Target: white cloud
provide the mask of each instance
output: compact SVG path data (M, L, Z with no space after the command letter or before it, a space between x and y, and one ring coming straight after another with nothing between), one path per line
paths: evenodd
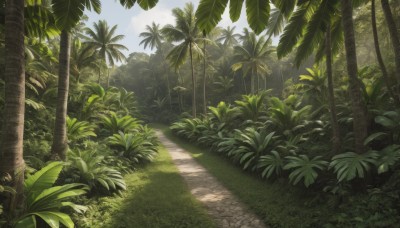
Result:
M171 9L170 9L158 7L156 8L151 9L153 10L146 11L142 10L136 15L132 17L131 18L130 23L130 27L136 35L141 34L139 33L144 32L146 25L147 25L151 24L154 20L154 22L163 26L167 24L173 24L174 22L174 18L171 13Z

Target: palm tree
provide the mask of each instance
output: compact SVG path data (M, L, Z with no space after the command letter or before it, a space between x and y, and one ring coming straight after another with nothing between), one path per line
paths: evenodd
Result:
M68 98L69 84L70 60L70 44L71 40L69 31L66 29L64 29L61 34L60 39L59 67L58 90L56 112L55 126L53 135L52 154L53 159L56 159L58 155L60 159L65 160L66 158L67 142L67 138L66 119Z
M345 46L347 69L349 77L349 87L352 104L353 114L353 128L355 140L355 153L361 153L365 152L364 140L368 134L367 119L367 111L365 103L362 96L361 89L359 84L359 80L357 74L358 69L357 60L355 40L354 34L352 5L350 0L341 0L342 21L344 33Z
M331 43L332 45L331 38L331 25L329 21L328 23L325 40L325 49L327 78L328 80L328 100L330 111L331 122L332 130L332 137L333 151L335 154L338 153L341 146L341 141L340 130L338 121L337 116L336 106L334 92L333 78L332 63L332 50Z
M123 45L117 42L124 38L124 35L114 35L118 25L114 25L111 29L105 20L101 20L93 24L94 30L87 28L86 32L90 37L84 42L97 51L99 56L103 61L108 63L112 68L115 64L115 61L120 62L127 60L125 56L121 51L129 49ZM107 87L109 87L109 73L108 71L107 83Z
M395 55L396 75L396 77L399 84L400 82L400 39L396 25L395 21L392 14L388 0L381 0L381 3L389 31L390 37L392 42L393 50Z
M196 117L196 78L194 74L193 55L195 52L199 55L203 54L201 49L199 46L200 41L205 40L201 36L200 31L197 26L194 11L194 7L192 3L187 3L183 9L175 8L172 12L175 18L175 26L171 25L167 25L161 30L171 42L182 42L171 50L167 57L176 69L180 67L185 61L189 54L190 60L191 71L192 85L192 113L193 117Z
M97 68L95 52L90 46L81 43L80 39L76 38L72 41L71 51L70 68L70 73L76 78L77 82L79 82L81 74L85 69L92 68L92 69Z
M71 31L76 26L83 15L84 8L91 10L92 9L99 14L101 10L100 2L95 0L81 1L78 3L72 3L71 0L53 0L52 7L58 23L58 27L62 29L60 37L59 68L58 89L55 124L54 128L52 148L51 147L52 154L52 158L55 159L58 157L63 160L66 160L67 140L67 131L66 127L67 111L67 105L69 89L70 60L71 38Z
M274 52L274 50L270 48L271 44L270 42L261 37L258 40L255 33L249 33L248 36L241 46L235 46L235 57L237 61L236 63L232 65L232 69L235 71L242 69L245 76L250 74L251 80L251 93L255 94L255 80L257 77L257 93L259 89L259 80L260 74L266 75L268 73L269 69L266 61L270 54Z
M161 33L160 26L159 24L155 24L153 21L151 26L147 25L146 26L146 32L142 32L139 36L144 38L143 39L140 43L140 45L143 44L145 49L146 49L148 45L152 51L154 47L155 48L156 48L160 51L163 62L167 82L168 98L170 108L172 108L171 101L170 81L169 80L169 71L166 63L165 60L164 52L162 48L162 42L164 38L163 37Z
M388 90L389 95L393 98L395 103L398 105L400 104L399 98L394 95L392 88L387 70L381 54L377 29L376 21L376 17L375 0L371 0L371 20L374 43L376 55L385 83Z
M238 39L240 38L240 34L236 33L235 32L235 26L231 27L229 25L226 29L222 29L221 31L221 35L220 36L216 41L222 43L225 48L233 46L238 44Z
M334 92L332 65L332 51L335 55L339 51L339 47L342 42L341 35L342 33L340 15L337 8L339 1L320 0L317 5L313 5L306 3L299 5L297 9L289 20L289 22L285 28L280 40L278 47L278 56L282 57L286 55L296 46L298 46L295 58L297 67L316 50L316 62L321 61L323 56L325 56L326 69L328 85L328 101L331 119L332 131L333 152L337 153L341 145L339 126L337 119ZM335 35L332 40L332 30Z
M24 41L24 0L15 0L11 1L6 1L5 8L5 26L4 30L5 38L5 64L4 81L5 85L4 114L4 123L2 131L2 141L0 159L0 172L3 174L7 173L11 176L12 180L11 186L16 190L17 194L12 197L8 205L4 205L12 212L13 212L22 199L25 164L23 157L23 142L24 120L25 96L25 63L24 52L25 48Z

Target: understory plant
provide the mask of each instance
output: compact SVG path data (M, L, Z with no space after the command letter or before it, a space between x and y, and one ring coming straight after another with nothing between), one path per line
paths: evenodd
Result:
M124 180L120 172L112 168L107 166L104 162L105 156L99 155L97 151L86 151L76 150L74 151L70 151L68 155L68 159L70 162L68 172L68 176L65 181L70 182L74 182L83 183L89 186L89 188L92 193L95 192L115 193L119 194L126 189L126 185Z
M127 158L135 164L142 162L151 161L157 153L157 144L149 140L144 137L138 132L132 133L128 133L120 132L117 134L115 134L109 137L108 140L109 145L116 149L117 155L123 157Z
M31 228L42 227L44 223L51 227L60 227L61 224L66 227L71 228L75 226L69 215L62 211L63 208L68 207L79 213L84 212L87 208L83 206L75 204L69 200L72 198L85 194L88 189L86 185L77 183L66 184L61 186L53 186L57 180L64 166L63 162L52 162L26 179L24 183L24 204L21 211L18 216L10 220L13 227L20 228L33 227Z

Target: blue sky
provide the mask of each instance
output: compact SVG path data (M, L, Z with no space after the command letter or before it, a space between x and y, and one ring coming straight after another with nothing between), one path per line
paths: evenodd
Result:
M92 27L93 23L99 20L105 20L108 22L109 26L118 25L118 28L116 34L122 34L126 37L120 42L124 45L129 48L129 51L124 53L127 55L133 52L146 52L150 54L151 50L144 50L143 46L139 46L140 41L139 34L144 31L145 26L152 23L153 21L162 25L170 24L174 24L174 19L171 13L171 10L176 7L183 8L186 2L193 2L196 8L197 7L199 0L159 0L158 4L152 9L148 11L144 11L137 5L130 9L129 10L124 8L115 0L101 0L102 4L102 11L99 15L93 12L87 12L89 19L86 26ZM237 32L241 32L244 27L247 26L244 10L243 9L242 15L238 21L233 24L229 18L228 12L225 12L219 26L224 27L235 25Z

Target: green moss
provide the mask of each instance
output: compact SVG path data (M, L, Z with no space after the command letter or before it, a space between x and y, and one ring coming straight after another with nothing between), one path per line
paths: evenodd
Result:
M194 227L215 227L212 221L206 213L205 209L201 205L190 193L187 187L177 169L173 164L171 159L165 148L160 147L159 155L156 160L144 168L134 173L126 175L125 179L127 183L127 190L122 197L103 197L91 203L91 208L86 214L86 218L80 218L79 227L110 227L114 228L123 227Z
M277 180L273 182L268 182L257 177L244 172L238 167L234 166L231 162L222 157L192 145L176 137L169 131L167 127L156 125L162 129L168 138L172 140L186 150L191 152L192 156L243 202L262 218L264 222L272 227L319 227L323 224L326 224L333 212L326 202L317 199L312 191L303 188L299 188L289 185L286 180Z

